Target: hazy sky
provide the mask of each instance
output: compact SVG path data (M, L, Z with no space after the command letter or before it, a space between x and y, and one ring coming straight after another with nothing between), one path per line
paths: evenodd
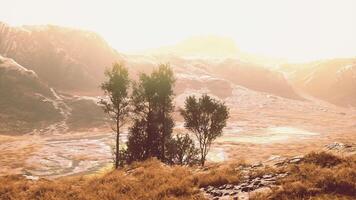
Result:
M0 0L0 20L12 25L33 24L54 24L91 30L99 33L114 47L120 51L135 51L172 44L191 36L204 35L219 35L233 38L240 49L244 51L272 56L284 57L295 60L304 60L334 57L356 56L356 0L239 0L153 0L20 0Z

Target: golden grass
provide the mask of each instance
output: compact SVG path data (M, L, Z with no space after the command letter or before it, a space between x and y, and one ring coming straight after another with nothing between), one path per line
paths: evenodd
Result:
M101 176L89 177L79 177L58 179L53 181L45 180L40 180L35 182L27 180L19 176L8 176L0 178L0 200L20 200L24 199L49 200L69 199L74 200L94 200L98 199L105 200L133 199L150 199L154 200L165 199L196 199L194 200L204 199L199 192L199 190L196 186L191 172L188 168L176 166L171 167L165 166L158 161L153 159L142 163L136 163L122 170L116 170Z
M27 180L20 176L10 176L0 177L0 200L57 200L61 199L82 200L135 200L139 199L156 200L161 200L165 199L174 200L198 200L205 199L198 188L210 185L217 186L229 183L237 184L242 182L243 176L239 169L241 163L219 165L215 164L203 169L191 167L173 166L167 166L155 159L153 159L139 163L135 163L122 169L94 175L77 177L70 177L53 180L40 179L39 181L33 181ZM309 153L301 164L291 165L281 169L290 173L288 177L280 181L280 187L274 188L271 193L257 194L254 199L292 200L301 199L312 199L316 200L327 199L355 199L356 195L356 156L344 158L337 157L326 153ZM270 173L277 173L276 169L270 168L259 169L249 173L250 177L259 176Z
M287 200L308 199L356 199L356 156L341 158L325 152L319 153L311 153L306 156L305 160L302 164L290 166L287 170L292 174L282 181L281 182L281 187L275 189L269 194L258 195L255 199Z
M219 165L211 167L205 171L197 173L194 176L194 183L200 187L203 187L211 185L212 186L220 186L224 184L230 183L233 184L237 184L242 180L242 176L240 171L236 168L243 164L237 163L230 163L232 164L219 166Z

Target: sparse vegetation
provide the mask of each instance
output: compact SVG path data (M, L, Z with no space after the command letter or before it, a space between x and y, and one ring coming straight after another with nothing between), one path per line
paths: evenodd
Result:
M198 100L195 96L191 96L186 99L185 104L185 108L181 110L181 114L184 118L185 122L184 125L186 128L194 133L199 144L200 162L202 166L204 166L208 152L213 141L218 137L222 135L222 129L226 126L226 122L229 117L229 112L227 107L223 103L216 100L205 94L200 98Z
M287 168L290 173L288 177L281 181L281 187L274 189L271 193L259 195L256 199L265 200L265 199L280 200L314 199L355 199L356 195L356 156L353 156L345 158L341 158L325 152L317 153L314 152L306 155L304 162L298 165L292 165Z
M194 141L190 138L188 134L178 134L170 140L167 145L167 160L168 160L170 164L187 165L192 165L198 163L199 159L198 160L198 155L199 153L195 146Z
M129 114L129 102L128 91L130 83L128 72L127 68L115 62L112 67L112 68L106 71L105 74L108 80L101 85L102 89L108 97L108 100L101 100L100 102L103 106L105 111L110 117L114 123L112 129L116 132L115 159L115 168L119 167L121 159L120 158L120 145L119 147L120 141L119 142L120 134L120 128L127 122L127 118Z

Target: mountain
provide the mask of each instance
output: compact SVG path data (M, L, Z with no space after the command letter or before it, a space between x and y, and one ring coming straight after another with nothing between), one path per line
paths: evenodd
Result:
M185 92L198 91L212 94L222 99L229 97L232 95L233 88L235 85L245 87L251 90L267 93L286 98L300 100L302 99L294 90L282 73L275 71L273 71L260 65L245 62L238 59L208 59L186 58L175 56L162 56L127 56L125 60L126 64L132 72L134 74L139 74L136 72L149 72L160 63L169 63L174 71L176 79L176 84L175 93L179 95Z
M104 69L120 58L120 55L114 50L98 35L92 32L49 25L37 26L32 26L12 27L0 22L0 54L14 59L21 65L25 66L29 69L35 71L40 78L51 86L62 90L77 91L85 91L98 90L98 84L102 81Z
M182 69L187 70L194 70L194 65L204 65L212 76L222 80L218 81L214 81L215 90L220 90L227 87L223 80L229 81L254 90L268 92L290 98L297 98L284 78L279 73L271 71L251 63L225 58L229 56L235 56L239 51L233 40L225 37L209 36L196 37L190 38L171 48L161 48L160 52L165 54L157 56L139 56L119 54L112 48L98 35L92 32L85 31L49 25L41 26L32 26L12 27L0 22L0 54L12 58L21 65L37 73L40 78L51 87L63 91L72 93L73 92L81 94L88 92L94 91L98 92L100 83L104 80L103 71L115 61L123 62L128 66L133 77L136 78L140 72L148 72L159 63L166 62L171 63L178 71ZM202 56L215 57L213 56L222 57L219 61L211 60L202 60L197 57ZM192 86L183 81L178 80L179 88ZM183 55L196 55L191 59L186 59ZM170 52L173 55L167 56ZM250 77L254 77L253 81Z
M12 59L0 56L0 133L5 134L12 134L33 132L46 133L63 133L63 132L102 126L106 121L106 116L102 110L96 103L100 100L94 97L76 96L68 94L60 93L43 82L35 72L20 65Z
M356 106L356 58L347 58L343 59L336 59L316 61L311 63L295 64L284 65L280 68L285 71L295 86L306 93L334 104L342 106Z
M232 38L216 36L209 35L204 36L196 36L188 38L174 45L171 45L149 50L143 53L146 54L159 55L174 55L184 57L188 57L211 58L219 58L234 57L240 52Z
M252 90L273 94L277 96L294 99L301 100L302 98L296 93L291 85L283 74L279 72L268 69L263 66L246 62L236 59L227 59L219 63L215 66L209 67L210 71L220 77L228 80L237 85L243 86Z
M55 96L53 91L42 82L39 79L36 73L32 70L28 70L17 63L14 60L0 56L0 92L1 96L0 101L0 133L7 133L28 131L45 126L58 121L62 119L62 117L54 103Z

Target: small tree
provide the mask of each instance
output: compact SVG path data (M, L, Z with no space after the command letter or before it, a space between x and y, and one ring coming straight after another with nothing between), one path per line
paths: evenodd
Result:
M120 128L124 125L129 114L129 103L128 92L130 81L128 75L128 70L124 66L117 63L114 63L111 69L108 70L104 73L107 79L103 84L102 82L101 88L108 97L108 99L102 99L99 103L103 105L104 110L110 117L115 124L112 128L116 133L115 168L118 168L120 164L120 150L119 146Z
M184 126L195 134L199 144L200 162L202 166L204 166L207 154L213 141L218 137L222 135L222 129L226 126L226 122L229 116L229 112L227 108L224 103L218 101L213 99L205 94L200 98L198 99L194 96L189 96L185 101L185 108L180 110L181 114L185 121Z
M192 165L198 163L199 159L198 158L199 153L197 148L196 150L195 146L194 141L190 138L188 134L182 135L184 134L178 134L170 140L167 144L167 151L166 156L167 161L171 164L186 165Z

